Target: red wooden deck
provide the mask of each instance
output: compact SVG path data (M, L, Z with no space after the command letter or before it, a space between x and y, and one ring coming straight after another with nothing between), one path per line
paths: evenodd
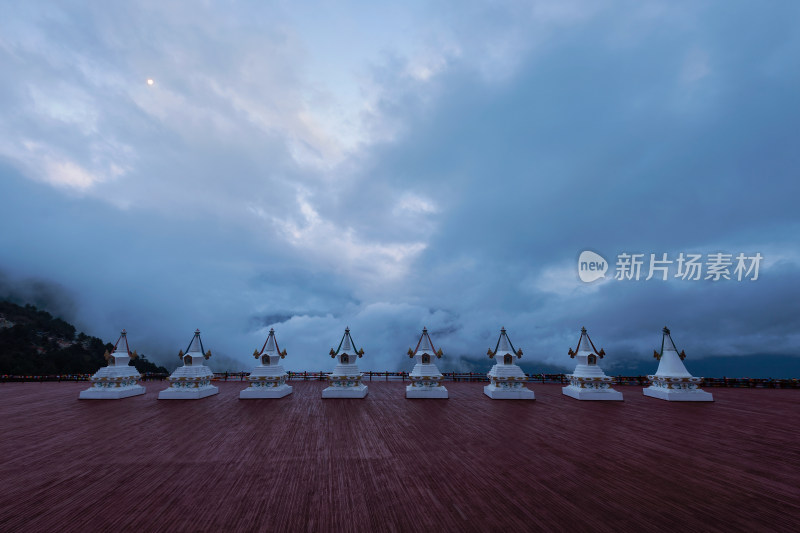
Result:
M321 382L293 382L294 394L279 400L238 400L243 383L219 383L221 394L197 401L156 401L166 382L147 382L147 395L116 401L78 401L78 393L87 383L0 383L0 531L410 531L497 531L504 530L639 531L714 530L727 531L797 530L800 515L800 392L792 390L714 389L714 404L674 404L642 396L640 387L621 387L625 402L582 402L563 396L558 385L534 385L535 402L493 401L482 395L482 383L447 383L450 400L405 400L403 383L372 382L365 400L321 400Z

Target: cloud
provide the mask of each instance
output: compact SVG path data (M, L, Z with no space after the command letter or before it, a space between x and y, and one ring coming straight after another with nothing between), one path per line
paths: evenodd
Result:
M371 243L359 238L351 228L342 227L329 220L323 219L310 203L302 191L297 197L302 223L273 217L271 222L277 226L287 241L317 262L328 262L336 270L353 277L377 278L383 280L391 280L404 275L416 255L424 250L426 244L419 242L381 243ZM265 216L264 212L259 212L259 216Z
M15 279L0 271L0 299L10 301L21 305L30 304L44 310L48 310L52 314L67 321L74 320L77 314L78 305L76 299L76 295L66 288L49 280L30 278Z
M12 158L19 166L37 179L57 187L77 191L87 191L95 185L105 181L118 178L124 175L126 171L124 167L118 166L124 162L113 156L129 151L124 147L114 146L114 143L93 144L88 147L91 153L91 168L87 168L71 159L59 150L39 143L26 140L22 140L16 147L0 147L0 154L13 154Z
M708 76L711 72L708 55L705 51L698 49L693 49L688 52L681 74L682 81L690 84L698 81Z
M12 3L0 21L0 64L7 75L0 91L0 195L3 199L0 264L14 284L30 278L51 280L75 293L77 325L106 339L125 326L142 352L168 363L198 326L220 364L251 364L249 356L272 325L290 352L289 368L317 370L331 363L326 354L348 324L365 348L364 369L403 368L405 351L425 325L451 361L481 358L504 325L527 360L561 365L582 324L613 357L646 358L666 322L688 350L707 354L790 353L796 344L796 291L791 290L798 266L795 176L798 167L795 93L798 31L791 23L799 8L720 10L713 4L557 2L542 1L389 6L215 5L131 4L112 8ZM742 252L764 254L763 277L752 284L599 281L581 285L575 270L577 255L588 248L608 258L618 253Z

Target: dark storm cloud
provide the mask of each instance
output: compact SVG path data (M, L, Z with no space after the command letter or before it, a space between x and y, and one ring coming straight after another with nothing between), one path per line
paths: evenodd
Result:
M798 219L796 210L800 104L797 98L798 6L786 2L772 9L723 3L701 5L541 2L530 4L461 4L447 13L415 6L408 17L420 24L419 43L375 41L375 34L394 35L390 18L373 21L353 41L380 45L372 55L315 55L338 46L307 13L227 10L223 18L213 3L189 14L174 6L55 9L45 14L19 3L0 38L0 62L10 81L0 85L0 192L3 200L0 268L17 294L29 279L50 280L75 295L75 319L92 334L108 339L124 326L148 357L170 361L198 326L222 365L250 365L249 354L264 341L265 327L280 324L279 340L290 352L289 368L318 370L331 363L326 351L337 343L346 325L366 348L363 369L396 369L408 364L405 352L426 325L453 365L480 359L505 325L528 361L568 366L566 353L584 324L612 358L649 358L666 323L691 357L792 352L797 344ZM613 263L618 253L763 253L762 277L755 282L607 281L585 286L577 279L577 256L584 249L594 250Z
M614 41L615 24L605 18L566 33L543 55L532 54L512 83L498 86L475 83L468 68L455 68L446 74L439 106L413 117L413 137L375 150L369 173L384 178L363 188L359 203L375 202L386 185L409 188L434 199L447 210L413 274L431 304L451 301L456 293L461 311L503 321L519 323L538 356L548 358L556 348L553 336L568 337L590 318L595 318L595 330L625 349L625 355L646 354L646 338L658 339L661 321L680 326L686 340L714 355L765 349L786 353L796 342L797 323L783 324L787 317L796 316L797 293L791 280L798 275L795 206L798 132L793 126L799 107L788 95L799 85L798 70L777 67L798 44L795 26L780 13L761 11L747 15L736 11L719 14L712 24L667 29L654 23L652 33L623 48ZM768 271L761 280L752 283L660 285L655 282L606 284L597 293L526 293L520 281L535 278L552 265L574 265L579 251L586 249L603 250L612 261L618 252L669 253L674 258L679 251L750 253L766 248L777 260L786 253L791 260ZM782 324L778 336L766 322ZM565 273L579 286L574 270Z

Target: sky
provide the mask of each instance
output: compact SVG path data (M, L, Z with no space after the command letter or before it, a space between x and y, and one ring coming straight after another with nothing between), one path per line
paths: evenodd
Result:
M11 2L0 4L0 297L32 301L108 342L126 327L132 348L172 367L198 327L215 370L248 369L272 326L288 355L283 366L295 370L325 370L346 326L363 349L362 370L401 370L411 366L406 351L415 345L424 325L444 352L443 368L458 368L465 359L485 358L504 326L527 362L567 366L583 325L608 360L651 360L665 324L689 359L760 354L795 355L800 344L800 217L797 210L800 161L800 6L797 2L675 1L325 2ZM583 250L598 254L608 271L599 280L582 282L578 262ZM679 254L700 255L700 280L677 276ZM642 254L642 276L623 277L622 254ZM648 279L651 254L669 269ZM705 277L719 267L732 279ZM751 270L735 273L739 254Z

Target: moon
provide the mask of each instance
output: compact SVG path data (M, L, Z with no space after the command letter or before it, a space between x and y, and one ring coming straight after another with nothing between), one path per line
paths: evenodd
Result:
M152 78L148 78L146 81L147 85L149 86L153 86L154 84L154 80Z

